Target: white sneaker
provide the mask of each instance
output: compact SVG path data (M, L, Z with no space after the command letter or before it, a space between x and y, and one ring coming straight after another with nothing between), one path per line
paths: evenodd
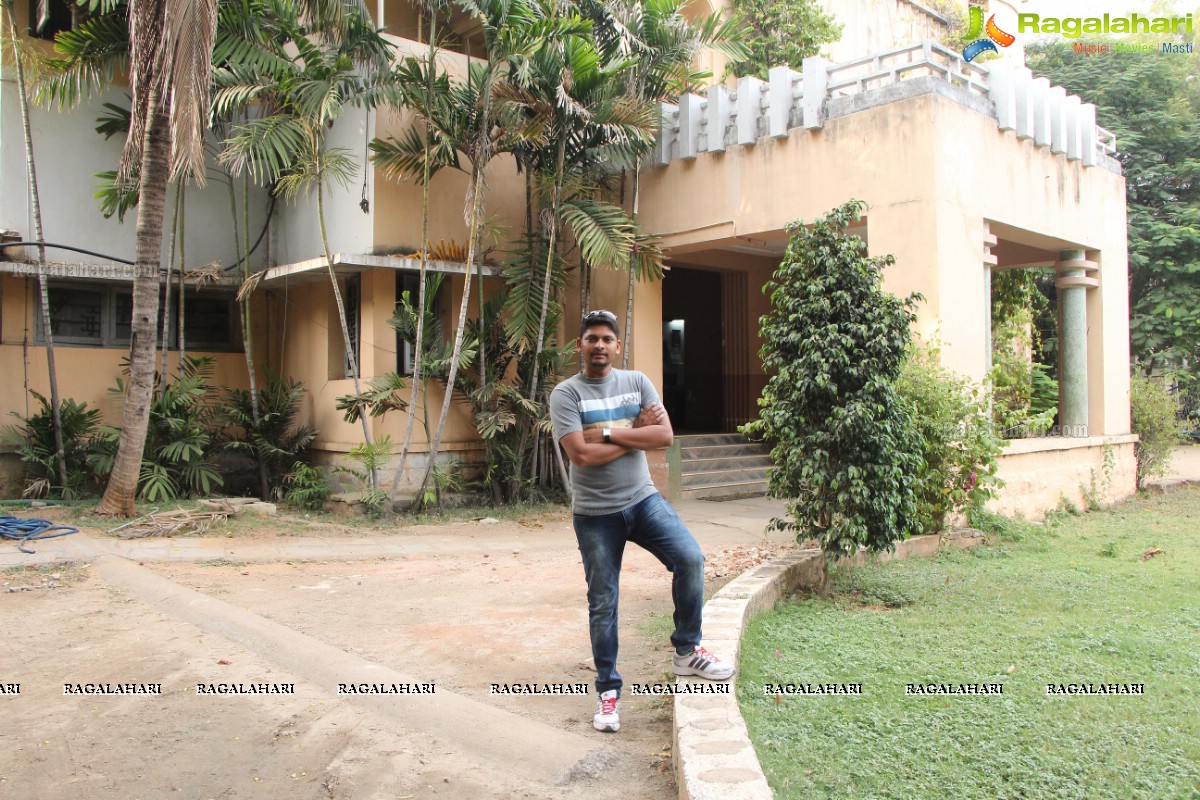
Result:
M601 694L597 706L597 710L593 718L593 726L597 731L608 732L617 732L620 726L619 722L618 705L619 699L617 690L610 690Z
M725 680L733 676L735 670L733 666L724 662L701 646L697 646L692 653L684 655L674 654L672 667L674 674L678 676L696 676L710 680Z

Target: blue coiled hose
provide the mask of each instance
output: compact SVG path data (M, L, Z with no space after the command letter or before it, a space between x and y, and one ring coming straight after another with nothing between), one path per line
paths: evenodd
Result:
M77 528L55 524L47 520L32 518L22 518L11 516L0 516L0 539L16 541L19 551L32 554L36 551L25 548L24 543L34 540L57 538L79 532Z

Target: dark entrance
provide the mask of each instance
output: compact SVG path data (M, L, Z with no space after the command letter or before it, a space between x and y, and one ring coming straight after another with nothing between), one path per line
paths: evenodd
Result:
M703 433L724 432L724 384L723 353L722 276L719 272L673 266L663 281L663 347L664 402L676 433Z

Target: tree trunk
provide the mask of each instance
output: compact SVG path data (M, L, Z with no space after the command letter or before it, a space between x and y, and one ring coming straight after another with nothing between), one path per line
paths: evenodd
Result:
M159 274L165 200L169 175L170 131L164 101L160 100L157 90L152 90L148 105L150 117L147 123L142 153L140 195L137 218L135 268L129 368L130 381L123 412L123 425L117 453L105 493L96 509L98 515L130 516L136 513L134 502L138 487L154 386L155 353L160 278Z
M185 305L186 265L185 245L186 219L186 192L180 195L180 212L178 222L179 257L178 266L179 283L178 306L178 357L181 372L186 355L185 320L186 322Z
M558 223L560 192L563 176L563 167L565 159L566 136L560 136L556 158L555 173L555 183L552 189L549 240L546 267L543 277L543 295L540 313L538 336L535 345L535 357L531 372L528 394L530 401L536 401L535 395L539 374L540 358L544 344L545 328L548 311L553 264L555 254Z
M241 319L243 346L247 367L252 419L256 432L252 439L258 467L260 486L260 497L264 500L269 500L270 486L264 455L257 442L257 432L260 427L261 420L253 351L253 340L251 294L249 292L239 306ZM243 185L242 225L243 247L239 248L243 265L243 279L248 280L250 276L249 191L249 177L246 176Z
M168 380L169 364L168 360L170 328L170 309L172 270L175 259L179 219L181 212L180 203L185 184L181 179L176 188L176 196L173 211L171 242L169 249L169 258L165 268L163 297L164 307L162 316L161 349L161 368L159 372L159 396L165 396Z
M419 390L423 409L427 409L427 389L422 380L426 291L429 239L430 159L430 143L432 128L426 120L422 190L422 218L421 247L417 309L418 313L414 346L414 360L407 419L403 444L389 492L389 513L394 510L395 500L411 446L416 410L416 404ZM435 39L436 25L436 14L430 9L430 29L428 43L428 69L426 90L431 96L433 89L433 73L436 55ZM426 438L428 443L428 425L426 424ZM397 372L401 371L401 365L397 364Z
M332 254L329 247L324 213L322 181L319 176L317 182L318 214L319 228L328 271L334 295L343 337L343 342L353 381L356 395L362 395L358 362L350 336L343 298L334 272ZM357 411L364 433L364 442L369 446L372 442L366 411L360 406ZM379 485L374 469L370 471L371 487Z
M548 237L546 268L543 277L543 294L540 312L538 335L535 344L534 359L531 370L528 392L528 397L531 402L536 402L536 391L550 296L550 290L558 224L559 204L563 167L565 159L566 136L559 136L554 176L555 180L551 197L550 229ZM518 484L524 475L524 462L518 468ZM520 451L524 452L524 435ZM534 447L537 440L534 436Z
M28 101L20 42L10 8L6 8L16 67L19 104L24 138L30 205L34 228L34 236L38 244L38 280L45 347L47 360L52 422L56 453L56 462L60 487L64 494L69 490L61 418L61 406L58 387L49 303L43 228L29 115Z
M636 274L634 263L637 254L631 252L629 266L627 305L625 319L625 340L623 344L622 369L628 369L631 349L633 345L634 328L633 317ZM635 166L633 170L632 191L632 219L636 227L639 204L640 178L640 166Z
M464 285L449 372L446 383L445 394L437 426L430 447L428 461L413 504L417 509L423 505L424 494L432 473L451 405L463 343L472 282L471 266L474 261L479 222L482 213L483 177L484 168L476 158L473 162L472 181L472 198L469 217L468 259L464 272Z

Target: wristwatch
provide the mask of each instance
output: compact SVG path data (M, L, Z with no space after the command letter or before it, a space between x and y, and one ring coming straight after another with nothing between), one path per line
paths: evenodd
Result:
M606 443L610 443L612 442L611 438L612 428L602 428L603 441Z

